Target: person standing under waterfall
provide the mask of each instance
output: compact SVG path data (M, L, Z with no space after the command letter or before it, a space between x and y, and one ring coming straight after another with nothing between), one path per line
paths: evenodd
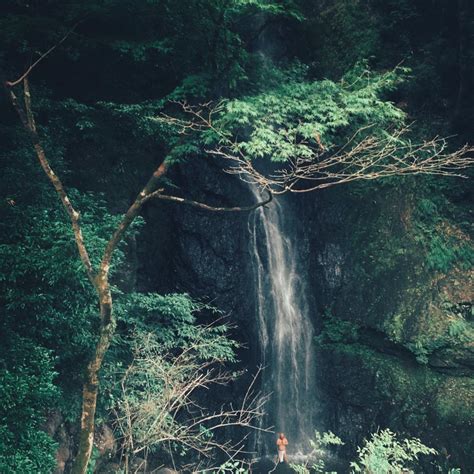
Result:
M288 441L284 434L285 433L280 433L276 443L277 444L278 452L278 459L279 463L285 462L287 461L286 450L286 446L288 445Z

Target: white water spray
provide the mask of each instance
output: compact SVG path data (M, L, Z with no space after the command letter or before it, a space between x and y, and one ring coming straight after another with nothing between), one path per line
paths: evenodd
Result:
M257 209L250 218L251 250L255 272L255 285L261 356L264 367L263 378L263 392L271 393L267 409L267 416L263 423L274 427L275 431L284 431L290 441L290 451L304 453L305 445L314 432L312 415L314 411L315 397L314 332L308 313L308 301L304 282L305 278L301 273L295 230L289 224L285 211L292 212L285 202L276 199L266 207ZM261 435L257 441L257 449L262 455L274 451L275 440L270 435ZM260 198L257 188L252 188L255 197Z

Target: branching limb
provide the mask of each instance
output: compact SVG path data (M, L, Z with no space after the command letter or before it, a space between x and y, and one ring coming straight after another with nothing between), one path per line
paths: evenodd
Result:
M268 174L258 171L249 156L245 154L242 139L217 126L214 117L224 111L224 106L222 102L215 104L209 103L193 106L180 101L178 105L189 118L182 119L162 114L160 120L176 128L177 132L184 135L199 132L212 131L218 138L218 145L205 151L210 154L227 160L230 164L226 172L237 175L243 180L270 191L276 195L289 192L298 193L308 192L354 181L372 180L396 176L425 174L445 176L465 177L461 171L474 165L474 147L466 145L455 151L449 151L447 139L438 137L420 142L412 142L410 138L410 126L404 127L383 136L369 133L373 125L362 126L343 144L337 147L328 148L322 143L319 135L315 131L313 140L297 136L291 137L291 144L296 153L278 171Z
M83 20L79 20L79 21L75 23L71 29L54 45L50 48L38 58L35 62L31 64L23 74L17 79L13 81L6 81L5 83L6 87L11 88L16 86L23 82L30 74L37 65L45 59L56 49L63 43L67 40L67 39L75 30L78 26Z
M13 106L19 116L21 121L31 140L38 159L43 170L59 196L64 208L69 216L80 258L84 266L90 281L94 284L95 275L85 243L79 222L80 218L79 212L75 210L67 194L62 182L51 167L39 138L34 117L31 106L31 96L29 88L28 78L26 76L23 80L25 111L21 106L12 88L8 88L8 92Z
M223 452L228 459L233 459L238 455L244 454L244 446L250 431L236 442L219 440L218 431L233 427L240 427L249 430L268 431L258 425L263 412L267 397L262 396L254 390L261 368L254 376L240 405L232 405L222 406L215 411L209 411L199 406L195 401L196 392L207 389L215 385L227 384L234 376L215 368L216 360L202 361L197 355L202 348L202 342L192 344L178 355L164 352L153 344L153 338L149 335L138 339L134 359L121 378L120 385L122 396L114 410L117 429L120 433L124 451L130 455L142 454L158 445L164 446L170 442L195 452L205 459L212 460L216 451Z

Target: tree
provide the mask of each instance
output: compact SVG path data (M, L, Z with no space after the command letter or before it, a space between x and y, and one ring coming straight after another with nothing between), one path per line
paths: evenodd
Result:
M186 115L180 118L164 114L157 119L167 123L190 142L202 140L208 153L226 159L230 164L226 171L276 195L287 193L303 193L357 181L369 181L397 176L422 174L463 177L461 171L474 163L474 147L467 145L453 151L449 149L447 140L439 137L417 140L406 123L406 114L383 96L394 90L408 71L402 67L382 74L370 72L365 63L359 63L337 83L327 80L314 82L291 78L278 87L258 95L235 100L193 105L183 102L177 103ZM272 172L264 172L265 166L258 166L258 161L264 159L276 163Z
M110 238L106 246L97 269L93 268L80 223L80 214L74 207L60 179L51 167L39 137L31 104L31 97L28 76L32 70L40 61L36 61L18 80L5 82L13 106L17 112L34 148L37 157L42 168L58 195L69 217L80 259L90 282L96 291L100 313L99 337L92 358L87 365L83 387L83 396L79 450L73 466L73 473L86 473L93 446L95 416L99 386L99 371L114 334L116 325L109 277L113 254L124 235L139 213L144 203L151 199L155 198L187 204L204 209L217 212L249 211L270 202L271 196L266 200L250 206L229 208L209 206L203 203L163 194L164 189L156 189L162 176L166 173L168 166L166 160L161 162L125 214ZM24 109L20 104L13 88L20 83L23 85ZM50 48L41 59L47 56L54 48Z
M88 360L93 350L98 322L90 315L96 313L96 298L79 259L70 225L53 189L42 175L42 171L31 158L31 145L13 142L14 149L9 150L9 141L4 141L5 160L1 163L2 178L0 268L0 331L2 338L0 361L2 408L0 415L2 435L2 455L5 465L0 471L26 473L49 472L53 470L57 445L52 439L52 420L63 420L66 427L80 414L80 389L83 378L84 360ZM118 220L108 212L101 196L70 188L68 192L75 205L83 210L81 224L91 258L95 264ZM116 271L124 260L124 246L116 250L111 272L116 274L114 284L118 283ZM114 294L116 310L125 298L116 288ZM52 153L57 168L65 172L65 167L57 155ZM28 186L18 188L15 184L19 178L28 182ZM132 238L139 226L134 225L128 235ZM52 464L45 465L46 460Z

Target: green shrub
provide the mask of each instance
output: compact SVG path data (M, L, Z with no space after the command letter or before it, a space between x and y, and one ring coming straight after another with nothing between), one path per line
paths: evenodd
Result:
M346 342L348 343L357 342L359 338L359 334L360 326L355 323L337 318L332 315L330 311L326 311L323 315L323 329L320 335L316 336L319 343L329 342L336 343Z
M324 452L324 449L333 446L337 446L344 445L344 442L340 438L330 431L322 433L315 431L314 439L310 439L309 442L312 449L311 453L307 457L311 459L314 456L318 459L310 465L308 461L304 464L291 464L291 468L298 474L310 474L311 472L318 473L325 473L325 463L321 456Z
M363 446L358 448L358 459L350 464L353 473L359 473L376 474L401 472L405 469L412 467L414 462L418 460L419 455L437 454L436 450L426 446L417 438L406 439L398 441L395 434L388 429L386 429L374 434L373 434L370 440L366 440Z
M52 472L56 464L55 453L57 445L41 428L45 420L46 412L58 403L59 391L53 382L56 375L53 369L53 360L49 351L24 338L14 337L5 340L7 344L0 350L0 433L0 472L11 474L46 474Z

